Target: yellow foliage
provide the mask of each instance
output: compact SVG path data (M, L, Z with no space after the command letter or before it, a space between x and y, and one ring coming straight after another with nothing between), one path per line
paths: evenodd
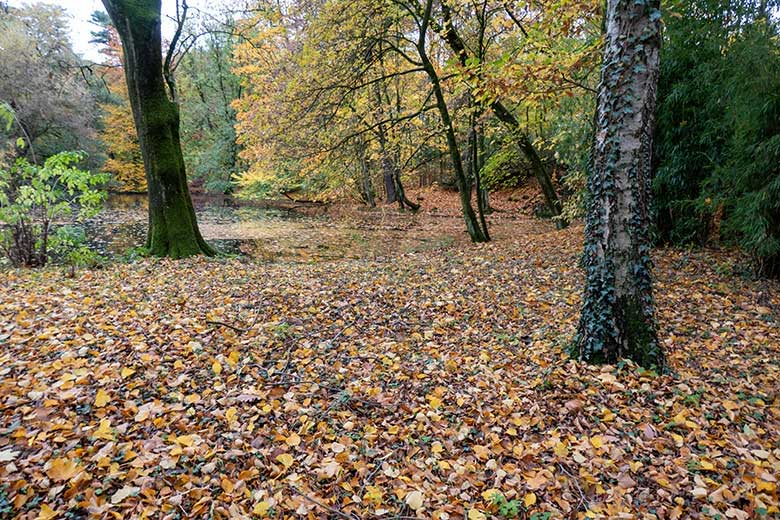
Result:
M104 164L103 169L110 174L117 185L119 191L132 192L143 192L147 189L143 159L140 148L135 127L123 70L119 57L121 53L121 48L115 31L111 29L110 47L105 51L109 64L114 66L106 73L105 80L111 92L118 101L114 103L106 103L101 106L104 113L101 138L105 145L108 158Z

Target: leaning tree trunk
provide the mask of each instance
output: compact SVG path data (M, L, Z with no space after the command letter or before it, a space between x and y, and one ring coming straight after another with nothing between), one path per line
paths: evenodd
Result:
M576 344L580 358L592 362L614 362L621 358L629 358L646 367L664 365L664 354L657 338L650 268L651 146L659 65L660 29L660 0L608 0L606 38L596 116L596 132L588 187L590 199L586 223L584 261L586 276L584 300Z
M514 115L499 99L494 99L489 106L496 117L505 125L515 138L519 151L527 158L531 165L531 169L541 188L550 216L554 219L557 229L564 229L568 224L562 216L562 205L554 187L551 175L530 139L523 131L519 121ZM467 72L470 68L468 65L469 55L465 44L453 24L451 8L446 2L442 2L441 6L444 19L444 29L441 33L443 38L456 55L461 65ZM484 79L479 75L475 75L478 82L483 83Z
M461 207L468 234L474 243L490 242L490 238L482 228L471 203L471 184L466 176L451 118L441 87L438 75L427 55L423 46L419 45L418 50L423 66L429 78L436 99L436 103L445 132L449 153L452 163L461 202Z
M213 255L215 251L205 242L199 231L187 183L180 141L178 106L167 97L163 73L161 38L161 0L102 0L118 32L122 43L128 92L144 163L149 195L149 222L147 245L152 255L178 258L199 254Z

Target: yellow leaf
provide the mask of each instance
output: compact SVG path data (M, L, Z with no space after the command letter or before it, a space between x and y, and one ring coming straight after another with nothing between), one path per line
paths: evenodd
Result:
M99 389L97 392L94 403L95 407L99 408L103 407L111 401L110 395L102 389Z
M135 373L135 370L127 367L123 367L125 368L122 368L120 374L123 380L131 376Z
M438 397L434 396L431 396L427 399L429 399L429 404L430 408L435 409L439 408L442 404L442 402Z
M710 462L705 460L700 460L699 463L699 467L703 470L709 471L713 471L716 469L714 465Z
M288 453L284 453L276 457L277 461L284 465L285 469L289 468L293 464L294 460L292 456Z
M564 458L568 456L568 448L564 443L560 442L558 442L554 447L554 454L561 458Z
M501 495L500 491L494 488L492 488L485 491L481 494L482 498L487 502L491 502L493 501L495 496L497 495Z
M222 371L222 367L221 363L217 360L215 360L212 365L212 369L215 375L219 376L220 375Z
M270 504L265 501L261 501L254 505L252 512L255 516L256 515L263 517L267 516L270 508Z
M473 445L472 449L474 453L479 459L484 460L490 458L491 452L489 448L485 446L479 445Z
M443 453L444 449L442 445L441 442L437 441L434 441L431 446L431 451L435 454Z
M235 351L231 351L229 355L228 356L228 362L232 365L237 365L240 359L240 355L239 352Z
M222 478L221 483L221 487L223 491L227 494L232 494L234 490L234 485L232 481L226 478Z
M37 520L51 520L57 517L58 513L52 509L49 505L43 504L37 517Z
M527 494L526 494L523 500L523 502L526 508L533 506L536 502L537 500L537 496L532 492Z
M190 435L183 435L175 438L175 442L181 446L190 447L194 445L194 437Z
M292 447L294 447L300 445L301 441L300 437L297 433L293 432L287 437L285 443Z
M602 447L604 443L603 438L602 436L598 435L597 435L590 438L590 442L593 447L598 449Z
M115 437L111 428L111 424L109 419L102 419L98 428L93 434L93 438L97 439L110 440L114 440Z
M51 461L50 466L46 473L48 477L55 481L66 481L71 479L81 471L81 467L74 461L70 459L59 458Z
M381 504L382 500L383 494L380 488L376 486L371 485L366 487L366 492L363 497L365 500L373 502L377 505Z
M416 490L408 493L405 498L405 502L412 510L417 511L422 509L424 498L421 492Z
M225 413L225 418L228 423L232 423L236 421L237 415L237 409L234 407L230 407Z
M486 520L486 517L487 518L485 514L476 509L470 509L468 515L468 520Z

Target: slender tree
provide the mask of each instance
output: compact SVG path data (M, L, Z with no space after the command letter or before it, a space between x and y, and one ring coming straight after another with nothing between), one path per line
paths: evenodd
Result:
M434 95L444 131L460 197L462 212L470 238L475 243L486 242L490 241L489 233L485 222L479 220L471 203L472 184L467 176L464 168L452 118L441 83L441 78L429 56L427 39L432 19L433 0L426 0L420 3L414 2L406 6L408 12L413 13L417 25L418 35L415 44L415 48L419 57L419 64L428 76ZM401 0L395 0L401 5L406 5Z
M550 215L555 218L556 227L560 229L566 227L567 222L561 218L562 205L554 186L551 175L532 142L530 137L524 132L519 120L498 97L489 102L489 107L497 118L512 134L519 150L527 159L542 191ZM468 61L480 64L484 61L483 50L484 43L481 40L477 47L477 53L470 53L467 46L458 32L453 21L451 5L446 1L441 1L442 25L433 20L434 26L456 56L464 71L469 71ZM485 38L484 33L488 22L487 7L484 3L481 12L475 17L479 23L480 40ZM475 86L484 88L485 79L480 72L470 78Z
M604 52L596 115L596 132L588 188L590 196L585 233L584 263L586 271L586 287L576 346L580 358L592 362L614 362L621 358L629 358L644 366L664 366L664 354L657 339L652 290L649 228L650 220L652 132L653 128L659 65L660 29L660 0L608 0Z
M152 255L179 258L199 254L213 255L215 251L205 242L200 233L188 187L179 134L179 110L166 91L166 79L172 94L174 92L169 67L163 64L161 40L161 0L102 0L122 41L127 87L146 172L149 197L149 224L147 245ZM170 51L165 64L170 63Z

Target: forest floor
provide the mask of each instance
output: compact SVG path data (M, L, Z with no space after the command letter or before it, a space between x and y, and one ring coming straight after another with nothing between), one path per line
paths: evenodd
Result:
M458 220L432 217L420 225L445 227L433 235L455 237L440 248L322 262L260 262L243 259L146 260L68 275L60 269L3 272L0 281L0 518L381 518L394 519L577 518L776 518L780 513L780 285L741 274L736 256L722 251L657 250L654 255L658 322L672 372L658 375L628 363L599 367L572 361L564 352L575 331L580 303L582 226L555 233L550 224L509 210L492 217L494 243L468 245Z

